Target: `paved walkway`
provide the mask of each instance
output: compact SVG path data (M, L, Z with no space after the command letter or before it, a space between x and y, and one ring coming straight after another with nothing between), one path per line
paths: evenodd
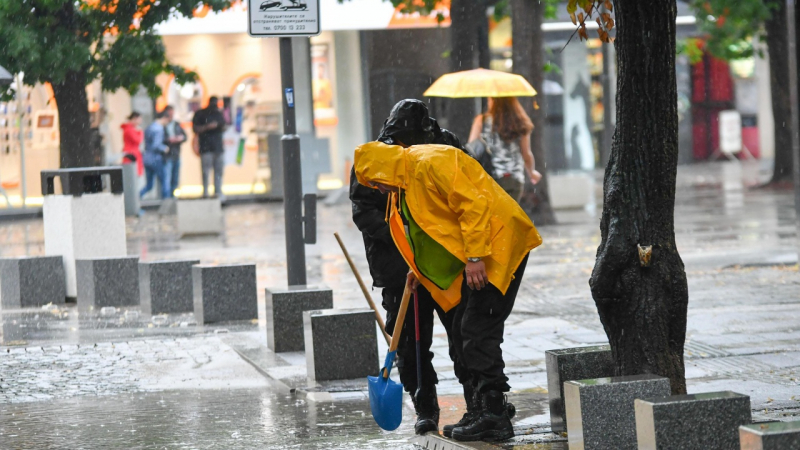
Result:
M286 395L285 388L303 377L303 355L283 355L273 360L272 382L263 376L265 337L263 288L285 286L282 206L278 204L256 204L225 208L226 234L218 238L178 239L173 218L150 213L128 222L128 251L145 259L196 258L206 262L252 262L258 266L259 323L198 328L189 316L171 316L168 323L154 324L138 319L135 308L107 317L79 317L73 308L2 312L0 378L0 438L15 448L55 430L65 437L76 426L94 430L114 429L114 445L135 447L131 443L157 443L169 448L263 448L294 446L305 448L410 448L410 418L395 433L381 433L372 422L357 383L336 395L310 402L308 398ZM746 189L764 178L757 165L721 163L680 167L677 195L676 228L678 246L686 266L690 296L686 351L689 392L731 390L750 395L755 419L785 419L800 416L800 277L796 263L797 244L792 193ZM516 444L542 442L554 436L538 433L548 421L544 350L606 342L587 284L599 238L599 206L585 210L559 212L560 225L540 228L545 244L532 254L514 311L507 324L504 352L519 414L515 422L520 433L534 433L516 438ZM339 231L363 276L369 281L360 235L349 219L349 204L319 209L319 244L307 247L309 282L331 286L336 308L365 307L365 302L332 234ZM0 256L43 254L42 221L0 223ZM461 416L463 406L446 351L444 329L437 327L434 341L444 424ZM105 448L99 432L85 432L61 441L49 440L51 447ZM197 421L178 432L164 423L169 411ZM117 423L119 417L129 418L138 434ZM536 448L564 448L558 442ZM208 431L192 435L198 424Z

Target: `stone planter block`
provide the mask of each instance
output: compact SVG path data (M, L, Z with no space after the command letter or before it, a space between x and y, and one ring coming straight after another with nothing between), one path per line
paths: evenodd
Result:
M140 304L143 313L151 315L157 314L172 313L192 312L194 307L192 273L192 266L200 263L200 260L176 260L168 261L139 262L139 269Z
M101 308L108 306L121 307L138 305L140 301L138 275L138 257L126 257L122 258L110 258L80 259L76 260L77 288L77 299L79 311L96 312Z
M739 431L741 450L775 450L800 449L800 421L794 421L790 422L776 422L760 424L744 425L739 427Z
M266 307L267 339L269 348L274 352L292 352L303 351L305 347L303 316L303 311L333 309L333 291L324 287L302 286L294 286L284 290L274 290L266 289Z
M548 382L548 390L551 422L552 432L566 432L567 426L564 399L564 381L609 377L614 376L614 365L610 347L606 345L596 346L550 350L546 351L546 366Z
M256 280L256 266L252 264L214 265L201 265L192 266L194 309L195 318L198 324L228 321L258 319Z
M114 257L121 258L127 256L125 213L123 194L100 192L98 193L85 193L81 196L63 195L45 195L43 202L43 214L45 254L49 256L62 256L66 281L66 295L73 298L77 297L76 260Z
M750 397L729 391L721 392L681 395L649 399L639 399L635 400L637 438L640 450L666 450L670 449L693 450L727 450L740 448L739 435L739 427L751 423Z
M218 198L201 198L197 199L179 199L176 206L178 223L178 231L182 236L191 235L214 234L220 234L223 230L223 219L221 207L221 200Z
M369 309L342 310L328 309L329 310L307 311L303 312L303 319L308 377L317 381L363 378L369 375L375 375L379 372L377 338L374 313Z
M65 277L63 259L60 255L40 257L0 258L0 301L3 309L14 309L30 307L38 307L49 303L62 305L65 301L66 293Z
M564 383L569 450L637 450L634 401L636 398L667 396L671 393L669 378L646 374L640 375L568 381Z

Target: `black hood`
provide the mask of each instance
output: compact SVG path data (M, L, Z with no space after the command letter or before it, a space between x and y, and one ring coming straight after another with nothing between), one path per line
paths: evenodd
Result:
M434 127L435 123L430 117L427 106L424 102L414 99L405 99L397 103L392 109L389 116L385 121L377 140L389 144L397 144L399 141L406 145L415 145L431 143L435 135Z

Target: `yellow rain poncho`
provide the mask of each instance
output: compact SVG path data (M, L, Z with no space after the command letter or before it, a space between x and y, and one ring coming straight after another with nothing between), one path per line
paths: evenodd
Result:
M419 145L406 148L374 141L357 147L355 154L355 171L358 182L366 186L376 182L405 190L405 200L412 217L424 232L454 256L466 264L468 257L481 257L485 263L489 281L505 295L517 267L529 251L541 244L542 240L534 225L520 207L484 170L480 164L459 149L442 145ZM393 196L387 213L393 239L411 268L439 305L446 311L458 304L460 300L461 276L445 291L439 289L418 272L409 249L397 208L397 196Z

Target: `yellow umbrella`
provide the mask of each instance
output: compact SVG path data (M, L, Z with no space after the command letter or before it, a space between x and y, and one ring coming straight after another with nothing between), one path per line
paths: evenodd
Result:
M430 86L423 95L431 97L465 98L482 97L508 97L531 96L537 95L536 91L522 76L498 71L483 69L476 69L451 73L443 75Z

